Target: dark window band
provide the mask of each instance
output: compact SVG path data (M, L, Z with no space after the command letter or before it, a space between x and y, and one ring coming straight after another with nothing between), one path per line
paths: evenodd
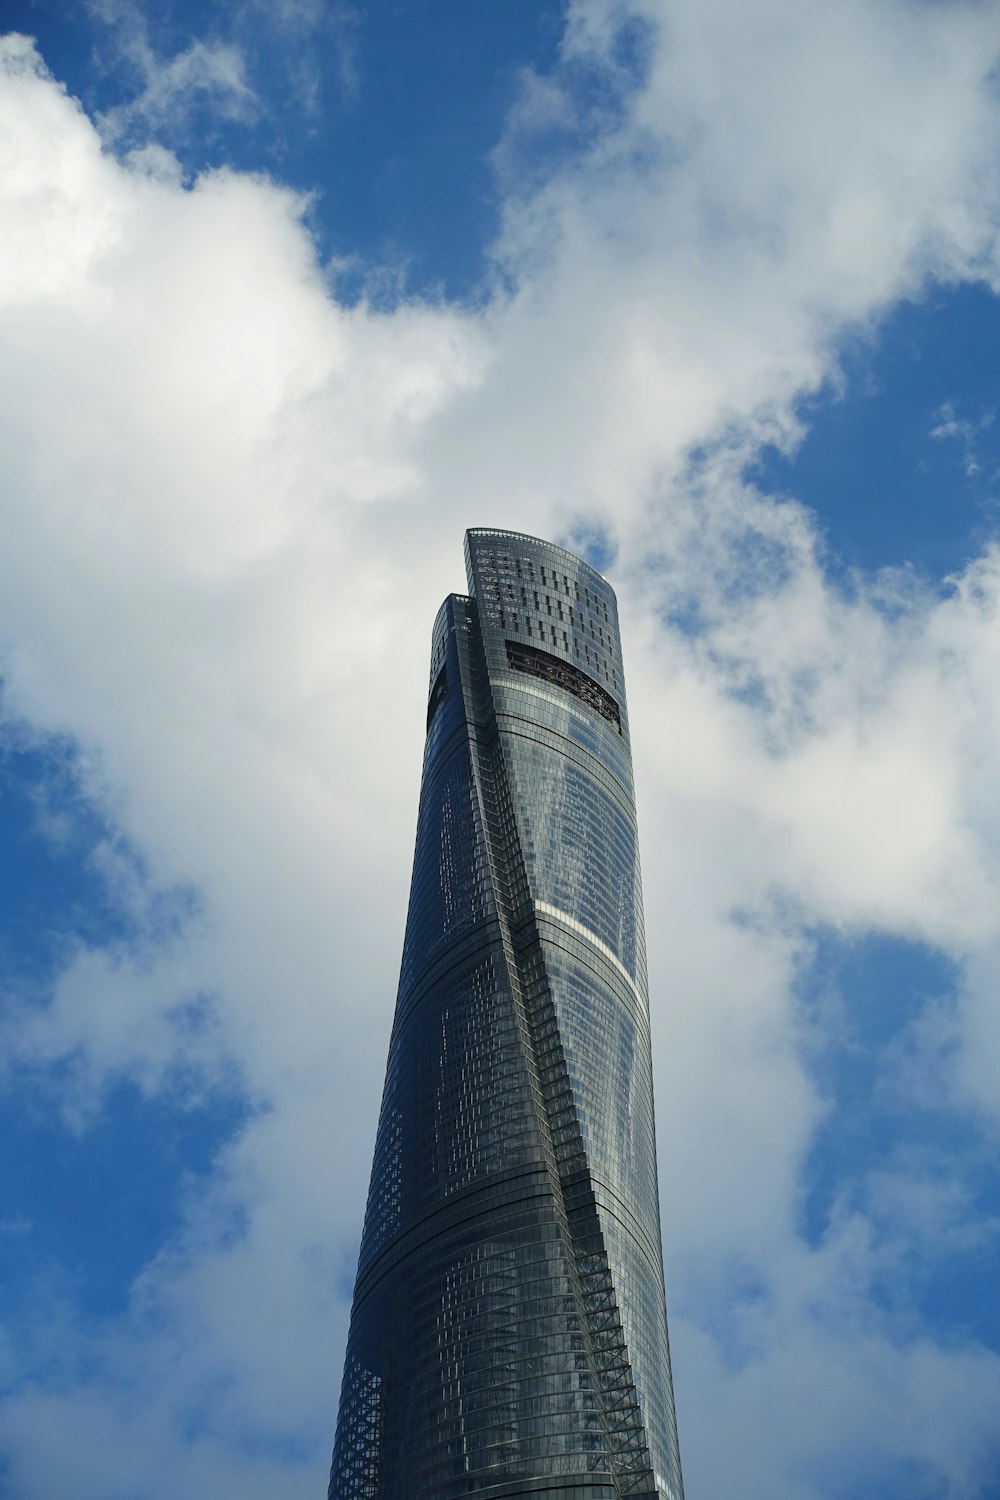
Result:
M442 667L436 678L432 687L428 704L426 724L428 731L439 706L448 690L446 665Z
M572 664L552 654L521 642L505 640L509 666L557 686L572 694L613 724L621 735L621 718L619 706L613 697L591 677Z

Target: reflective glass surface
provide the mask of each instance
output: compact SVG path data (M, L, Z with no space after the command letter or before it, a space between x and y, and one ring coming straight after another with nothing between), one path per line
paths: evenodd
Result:
M663 1289L640 874L616 599L605 579L563 549L520 534L475 529L465 537L469 595L446 599L433 630L424 768L401 974L356 1285L329 1492L332 1500L542 1500L683 1500Z

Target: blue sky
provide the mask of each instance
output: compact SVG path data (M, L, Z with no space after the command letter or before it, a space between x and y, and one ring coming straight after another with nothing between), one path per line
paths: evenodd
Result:
M0 1494L5 1500L305 1497L323 1492L405 910L431 620L444 593L462 587L461 534L467 524L511 525L585 549L609 571L622 603L643 835L666 1261L682 1450L691 1500L767 1494L770 1500L987 1500L1000 1494L1000 1183L998 1179L1000 619L998 349L1000 326L1000 8L996 4L699 0L352 4L9 0L0 63L0 505L0 799L4 1061L0 1099Z

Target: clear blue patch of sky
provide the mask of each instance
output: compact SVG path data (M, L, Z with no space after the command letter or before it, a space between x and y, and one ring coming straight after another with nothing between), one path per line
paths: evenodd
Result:
M835 574L909 564L935 579L958 569L997 532L1000 496L1000 300L984 285L933 288L924 300L897 305L872 337L849 339L840 354L844 380L842 394L827 388L800 404L808 435L790 457L767 447L748 475L767 494L792 495L815 510L829 546L828 564ZM953 435L931 436L951 420L960 425Z
M105 934L120 928L119 914L114 910L102 882L96 882L87 862L105 830L83 805L70 813L68 805L77 802L72 785L55 756L38 750L0 750L0 890L0 945L8 977L44 980L62 965L68 942L104 939Z
M971 1247L927 1269L916 1298L917 1306L929 1323L942 1325L985 1344L1000 1353L1000 1308L997 1296L997 1286L1000 1279L1000 1257L995 1238L978 1247ZM1000 1210L1000 1183L995 1172L991 1193L981 1201L984 1214L995 1218Z
M63 965L70 950L79 945L109 945L139 937L134 914L119 904L101 869L97 851L112 841L117 859L126 860L139 884L145 883L140 859L125 846L97 809L80 793L76 752L67 741L56 741L21 748L10 742L0 748L0 952L8 984L45 984ZM152 892L144 903L141 936L170 937L198 907L191 891Z
M558 539L559 544L580 556L592 567L603 575L613 568L617 552L617 547L605 528L594 525L585 530L576 529L567 537Z
M391 0L365 7L328 7L325 22L307 34L282 28L266 9L176 0L143 10L158 55L172 57L196 40L236 42L249 60L248 80L260 100L260 111L244 123L228 123L205 107L190 123L162 136L190 174L219 164L273 173L285 183L318 194L309 218L323 256L350 259L339 286L348 297L362 289L372 264L404 268L406 290L462 297L474 294L484 271L484 254L499 226L498 191L490 153L501 137L526 65L545 71L554 64L562 29L564 0L504 0L497 5L458 0ZM2 25L36 36L45 62L91 113L104 112L135 96L139 77L115 55L115 29L98 22L88 8L66 0L7 0Z
M78 1135L66 1128L54 1105L65 1063L34 1073L21 1067L6 1078L0 1106L0 1312L17 1312L39 1274L54 1271L84 1313L103 1316L121 1310L133 1279L177 1225L182 1187L190 1174L206 1173L216 1152L249 1115L247 1101L236 1091L199 1098L189 1079L175 1079L183 1094L150 1099L125 1082L111 1091L93 1122ZM144 903L140 931L134 913L119 906L94 851L115 835L98 810L80 794L75 751L64 741L21 747L9 741L0 752L0 950L6 1004L45 1003L50 984L77 946L105 946L175 937L194 906L189 893L168 893ZM192 1001L176 1022L195 1029L204 1022L204 1002Z
M901 1039L927 1004L948 1003L960 984L960 972L949 958L922 943L879 934L848 938L826 929L815 934L812 961L799 978L798 991L806 1018L820 1007L819 1046L807 1056L819 1089L832 1108L818 1128L804 1169L800 1229L807 1243L818 1247L826 1236L837 1199L843 1194L849 1206L866 1207L860 1189L868 1173L901 1170L926 1171L943 1184L958 1183L969 1193L972 1226L1000 1215L1000 1167L985 1146L975 1118L950 1111L943 1099L910 1100L893 1087ZM876 1288L876 1298L891 1307L900 1299L938 1325L968 1333L1000 1351L1000 1304L993 1293L1000 1270L1000 1245L995 1238L927 1264L911 1263L905 1283ZM905 1142L906 1158L897 1156L901 1142Z
M109 1094L100 1113L84 1132L75 1133L41 1108L41 1099L23 1073L13 1079L18 1088L0 1100L0 1149L6 1166L0 1180L0 1315L16 1322L18 1309L27 1304L37 1276L55 1270L60 1284L72 1288L74 1304L84 1316L107 1317L123 1311L134 1279L180 1225L185 1184L208 1172L219 1149L243 1125L250 1111L238 1096L213 1096L188 1109L178 1109L176 1098L149 1099L131 1084L122 1083Z

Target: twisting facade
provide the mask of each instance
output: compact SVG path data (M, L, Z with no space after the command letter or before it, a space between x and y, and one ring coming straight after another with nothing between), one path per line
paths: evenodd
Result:
M473 529L466 537L469 596L448 597L435 620L422 789L402 969L358 1272L330 1485L330 1500L592 1500L682 1500L662 1275L644 942L628 726L614 592L595 570L559 547L516 533Z

